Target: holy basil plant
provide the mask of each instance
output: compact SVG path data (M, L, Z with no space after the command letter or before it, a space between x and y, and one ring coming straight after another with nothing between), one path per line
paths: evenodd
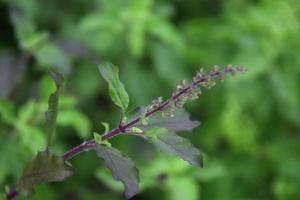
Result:
M59 95L62 90L63 76L51 70L50 74L56 85L56 90L50 95L48 103L48 109L46 112L46 132L48 135L48 143L44 151L38 152L36 156L31 160L25 168L19 180L10 190L5 197L8 199L12 199L18 195L30 195L33 190L35 185L43 183L62 181L74 174L72 165L67 161L80 153L90 150L94 150L99 158L104 161L104 165L111 171L114 179L123 183L125 190L124 194L127 199L131 198L139 192L139 172L133 161L127 156L119 150L111 145L108 140L116 136L123 134L123 135L140 137L144 139L155 147L161 152L179 157L195 167L203 167L203 162L201 153L198 149L194 147L190 141L178 135L177 132L184 131L190 131L201 124L197 121L191 120L189 114L182 108L187 101L197 99L201 93L203 88L210 88L215 85L215 79L224 80L226 74L231 74L242 73L246 71L244 67L233 67L229 65L222 70L217 66L209 72L200 69L189 84L185 79L181 81L176 85L176 89L169 98L164 100L160 97L156 98L149 105L144 107L128 120L126 116L126 111L129 104L129 96L120 80L118 67L110 63L98 64L98 68L101 75L108 84L109 94L112 100L120 109L121 115L120 121L116 127L111 130L108 123L102 123L106 131L102 134L94 133L94 138L83 142L68 151L61 156L55 155L51 152L52 145L55 139L55 131L59 100Z

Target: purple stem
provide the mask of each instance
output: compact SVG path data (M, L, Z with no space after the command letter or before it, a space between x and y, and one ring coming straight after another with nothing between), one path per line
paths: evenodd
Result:
M175 100L188 91L192 86L196 86L202 83L205 83L208 79L206 76L194 82L190 83L192 84L184 88L174 95L169 99L164 102L158 107L155 109L148 111L145 115L145 117L149 117L157 112L164 110L165 108L168 104L170 100ZM96 145L95 139L91 139L93 140L86 141L75 147L70 150L62 155L63 160L67 160L85 151L87 151L93 149ZM118 127L102 135L102 140L107 140L112 138L124 132L123 130L125 130L132 127L133 126L141 120L141 117L137 117L137 118L124 125ZM212 71L208 76L208 77L213 78L217 77L221 75L221 71ZM226 73L231 72L230 70L225 70L224 72Z
M202 84L208 81L209 78L214 78L222 75L222 73L233 73L235 69L231 68L226 68L224 72L218 71L220 70L210 72L208 75L201 78L193 82L189 85L184 88L173 95L159 106L156 108L149 111L145 114L145 117L149 117L157 112L163 111L170 101L174 101L175 100L185 93L189 91L192 87ZM64 160L68 160L81 153L95 148L96 144L95 140L93 139L91 140L85 141L79 145L71 149L65 153L61 156ZM124 130L130 128L136 124L141 120L141 117L137 117L131 121L126 124L123 125L121 124L116 128L102 135L102 140L107 140L112 138L120 134L124 133ZM7 200L12 200L19 194L15 187L13 187L11 191L7 194Z

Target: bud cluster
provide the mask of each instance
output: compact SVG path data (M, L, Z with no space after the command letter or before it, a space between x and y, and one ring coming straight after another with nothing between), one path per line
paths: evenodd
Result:
M193 80L190 84L185 80L180 81L176 86L176 91L173 93L171 98L165 102L163 100L160 96L158 99L153 100L152 104L147 107L146 112L147 113L151 112L155 110L161 111L163 117L174 117L174 113L177 108L182 108L188 100L193 100L197 99L202 92L200 86L208 89L216 85L215 78L218 78L222 83L225 79L225 75L228 74L234 75L237 73L243 73L247 71L243 66L234 67L231 65L227 65L224 70L220 70L219 66L215 65L213 69L209 72L206 72L202 67L193 78Z
M245 73L247 70L245 67L241 66L234 67L230 64L226 66L224 72L227 73L231 73L229 74L234 75L238 73Z
M146 108L146 112L150 112L158 108L162 105L163 101L163 98L162 97L158 97L158 98L153 100L151 104Z
M173 102L174 106L173 104L174 109L175 107L178 108L182 108L184 104L185 104L188 99L188 97L187 93L183 93L182 95L176 98L174 98ZM180 81L180 82L176 84L176 90L173 94L174 97L175 95L183 90L189 86L187 81L185 80L184 80Z
M174 101L173 100L169 100L167 105L166 105L162 111L162 116L166 118L171 118L175 116L175 110L176 106Z

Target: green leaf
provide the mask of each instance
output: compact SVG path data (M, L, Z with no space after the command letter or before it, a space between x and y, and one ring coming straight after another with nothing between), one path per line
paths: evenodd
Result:
M108 83L109 87L109 93L111 98L115 104L121 108L123 112L125 112L128 106L129 102L129 97L124 87L124 85L120 82L119 77L119 69L114 65L110 63L106 62L106 63L97 65L101 75Z
M137 127L132 127L131 129L130 127L130 132L135 133L143 133L143 130Z
M63 80L63 76L58 73L54 72L55 71L50 71L50 74L52 78L55 82L56 86L56 91L50 95L48 102L48 109L45 114L46 120L47 129L48 139L48 146L51 146L53 142L55 139L55 129L57 116L58 108L59 93L62 85Z
M9 124L13 124L16 118L15 113L15 105L11 102L7 100L3 99L0 99L0 119Z
M59 70L65 73L70 73L71 58L57 46L49 41L48 42L43 44L39 48L32 52L39 64L39 66L43 68L43 69L48 68L54 68Z
M44 149L47 143L46 140L45 135L43 131L37 127L28 125L27 124L19 123L21 124L17 124L17 129L20 134L20 141L29 151L30 149L31 154L35 154L36 152Z
M25 51L28 52L36 58L39 67L55 67L65 72L69 72L71 59L69 55L64 52L56 45L50 41L48 32L41 31L37 30L36 25L32 16L27 13L22 12L19 10L15 9L10 13L10 17L19 43L20 48Z
M105 132L108 132L110 128L109 123L105 122L101 122L101 123L104 127L105 128Z
M190 141L171 132L164 128L152 128L145 133L147 134L138 134L155 145L160 151L167 154L174 155L181 157L182 159L187 161L192 165L200 167L203 167L203 163L201 154L199 150L193 146L191 142Z
M102 140L102 139L101 135L95 132L92 134L94 135L94 139L97 144L101 144Z
M91 135L90 134L91 124L88 118L81 112L73 108L71 109L61 109L57 117L57 123L58 125L67 126L72 126L76 131L81 138L86 138ZM60 105L61 103L61 98L60 100Z
M28 164L23 173L20 180L16 184L17 189L21 194L26 196L30 194L36 184L52 182L57 182L62 181L69 177L73 175L73 170L70 164L67 163L60 157L53 155L48 151L44 151L42 152L38 152L37 156Z
M131 198L139 192L139 185L138 187L139 179L139 175L138 171L133 162L130 158L123 154L118 150L114 148L101 145L97 145L95 151L96 149L97 156L103 159L105 163L106 167L108 167L112 172L113 178L120 181L124 184L125 188L125 195L127 199Z
M94 135L94 139L96 142L96 143L100 145L104 145L108 147L112 147L111 143L107 140L103 140L101 135L98 133L94 132L93 135Z
M168 199L177 200L187 199L192 200L196 200L200 199L200 195L199 186L197 183L197 181L190 176L178 176L176 177L171 177L167 180L166 185L167 191L167 195Z

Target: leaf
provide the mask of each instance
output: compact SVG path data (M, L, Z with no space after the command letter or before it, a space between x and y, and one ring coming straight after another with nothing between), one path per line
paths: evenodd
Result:
M32 126L22 123L18 123L17 125L17 129L20 134L20 143L23 144L27 151L28 149L31 154L35 154L36 152L44 149L46 144L47 144L44 132L39 128L34 126Z
M170 177L166 182L167 194L165 195L169 198L167 199L178 200L187 199L192 200L196 200L200 199L199 188L197 181L191 176L178 176L176 177Z
M95 151L96 149L97 156L103 159L104 159L105 164L112 172L114 179L121 181L124 184L125 188L125 195L127 199L131 198L139 192L139 185L138 187L139 179L139 175L138 171L133 162L130 158L123 154L118 150L112 147L109 147L101 145L97 145Z
M130 127L130 132L135 133L139 134L137 133L143 133L143 130L139 129L141 128L136 127L132 127L131 129Z
M0 97L8 97L13 90L20 82L28 65L29 56L25 55L25 53L24 53L20 55L15 55L9 51L5 51L3 50L5 49L1 50L0 61Z
M64 52L56 45L50 41L48 32L41 31L37 30L37 28L33 18L30 14L21 11L17 9L12 9L10 13L10 17L16 34L20 48L26 52L30 52L30 55L34 56L38 63L38 67L48 67L46 68L53 67L58 68L62 71L66 72L66 73L70 71L70 67L71 57Z
M86 138L91 135L88 134L90 134L91 124L89 120L82 112L78 110L73 108L71 109L61 109L57 117L57 123L58 125L67 126L71 126L75 129L78 134L79 137L84 138ZM60 103L61 105L61 101L60 99Z
M101 123L104 127L105 128L105 132L108 132L110 128L110 127L109 123L105 122L101 122Z
M16 120L15 107L14 103L10 101L4 99L0 99L0 121L2 121L9 124L14 124L15 120Z
M23 173L21 178L16 185L17 189L20 193L24 195L28 195L36 184L52 182L57 182L62 181L74 174L72 167L68 164L60 157L53 155L48 151L44 151L42 152L38 152L37 156L28 164Z
M192 145L189 140L186 139L168 131L167 129L163 128L152 128L145 133L147 134L138 134L141 136L152 143L162 152L171 155L175 155L180 157L184 160L189 162L192 165L200 167L203 167L203 163L201 154L199 150Z
M109 87L109 93L111 98L115 104L121 108L123 112L125 112L128 106L129 102L129 97L125 89L123 84L120 82L119 77L119 72L118 68L114 65L110 63L106 62L106 63L97 65L101 75L108 83Z
M58 73L54 72L55 71L50 71L50 74L52 78L55 82L56 86L56 91L50 95L48 102L48 109L45 114L46 119L46 123L48 136L48 146L51 146L55 138L55 129L57 116L58 108L58 104L59 94L62 84L63 80L63 76Z
M174 117L170 118L165 118L158 114L150 117L151 118L148 118L149 121L143 125L143 123L142 123L136 126L140 128L144 131L145 131L155 127L160 127L165 128L173 132L188 131L192 131L192 130L200 125L200 122L191 120L188 112L182 109L181 110L177 110Z
M102 139L101 135L95 132L93 134L95 142L98 144L101 144L102 140Z
M94 139L96 143L102 145L100 144L110 147L112 146L110 142L107 140L103 140L101 135L99 133L95 132L93 133Z

